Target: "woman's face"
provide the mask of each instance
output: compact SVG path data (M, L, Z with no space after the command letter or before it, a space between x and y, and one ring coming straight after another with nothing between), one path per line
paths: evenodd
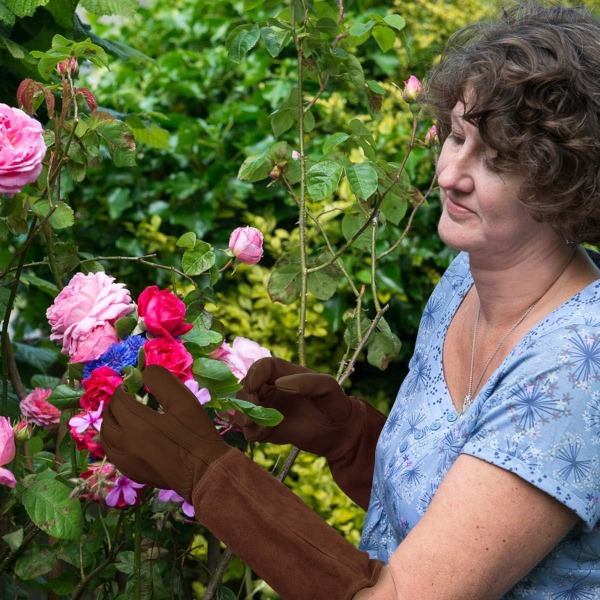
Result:
M531 244L550 240L554 243L557 236L550 226L535 221L517 197L523 183L523 176L513 173L497 173L491 167L491 161L495 156L496 152L483 142L476 127L463 120L464 105L459 101L452 112L452 126L450 134L444 143L436 167L442 202L442 213L438 226L439 235L446 244L455 249L467 251L473 256L505 256L529 248Z

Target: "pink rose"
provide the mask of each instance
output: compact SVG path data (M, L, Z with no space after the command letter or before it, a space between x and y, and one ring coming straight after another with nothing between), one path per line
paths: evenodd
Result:
M429 130L425 136L424 142L428 145L432 145L438 142L438 139L437 128L434 124Z
M184 322L186 310L185 304L174 294L169 290L161 290L156 286L150 286L141 293L138 299L138 315L144 321L147 331L156 336L171 337L176 337L184 334L191 330L194 326Z
M61 411L46 400L52 394L52 389L48 388L41 388L37 387L22 400L20 401L20 411L23 416L27 417L29 421L41 427L51 430L56 430L59 424L61 415Z
M242 262L249 264L254 264L260 261L263 255L263 235L259 230L253 227L241 227L235 229L231 234L229 240L229 248L235 257Z
M242 337L236 337L233 341L232 346L225 342L216 350L209 355L213 358L225 362L236 377L240 380L246 376L248 370L253 363L260 358L271 356L271 352L257 343L249 339Z
M4 417L0 417L0 485L5 485L11 488L16 487L16 480L12 472L2 466L11 462L14 458L16 450L13 427L12 427L8 418Z
M69 355L72 362L85 362L99 358L118 338L113 325L115 321L131 312L133 308L129 291L120 283L114 283L115 279L102 272L86 274L77 273L63 290L59 293L54 302L47 310L46 315L52 329L50 339L62 343L62 352Z
M42 171L42 162L46 153L46 147L43 136L43 129L41 124L19 109L0 103L0 192L12 196L20 191L26 184L34 182Z
M193 358L181 341L167 338L158 337L148 341L144 344L145 360L145 365L157 364L169 370L183 382L193 378L191 367L193 362Z
M85 391L80 399L80 406L87 411L92 411L97 410L102 401L106 407L117 387L123 382L123 378L108 366L102 366L93 370L89 378L85 379L82 383Z
M422 91L422 84L419 79L415 75L411 75L408 80L404 82L405 86L402 95L404 101L408 103L412 103L416 102L419 96Z

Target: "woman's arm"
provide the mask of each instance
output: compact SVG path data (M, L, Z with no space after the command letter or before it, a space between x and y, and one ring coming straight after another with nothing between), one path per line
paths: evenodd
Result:
M529 572L552 550L577 522L578 518L575 513L547 494L510 472L468 455L461 455L445 477L424 516L395 551L376 585L355 595L354 600L491 600L499 598Z

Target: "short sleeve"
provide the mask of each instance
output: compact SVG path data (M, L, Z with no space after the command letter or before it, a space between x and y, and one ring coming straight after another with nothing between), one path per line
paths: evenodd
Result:
M595 527L600 514L600 324L584 323L559 328L521 343L493 376L465 418L473 420L471 436L461 451L514 473L569 507L584 521L587 531Z

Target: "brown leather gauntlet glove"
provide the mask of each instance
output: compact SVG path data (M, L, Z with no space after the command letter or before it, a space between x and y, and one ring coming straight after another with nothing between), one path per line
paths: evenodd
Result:
M136 481L175 491L193 503L197 520L211 531L286 600L314 600L318 598L350 600L362 589L376 585L383 564L355 548L309 508L284 485L236 449L231 448L221 439L209 417L189 389L166 369L153 364L142 372L144 383L165 410L162 414L140 403L121 386L115 393L104 411L101 438L107 457L126 475Z
M242 383L243 389L238 393L238 397L262 406L278 409L284 416L283 422L274 427L259 426L240 413L235 422L242 426L247 441L261 441L279 444L292 444L301 449L327 458L334 480L346 494L364 509L368 508L373 476L376 444L385 421L385 416L361 398L346 395L333 376L316 372L280 359L268 357L256 361L250 368Z

